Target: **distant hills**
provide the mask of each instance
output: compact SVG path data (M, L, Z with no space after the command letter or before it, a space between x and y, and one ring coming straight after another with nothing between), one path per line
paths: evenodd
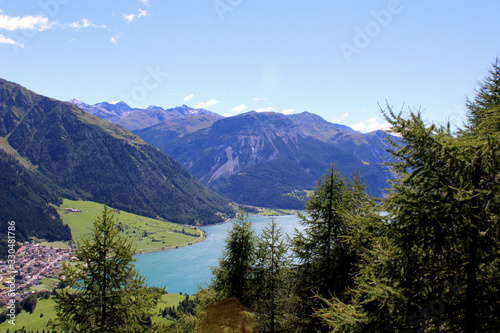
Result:
M222 221L233 213L228 200L208 189L175 160L122 127L85 112L75 105L39 95L17 84L0 79L0 146L11 155L1 157L2 166L11 174L26 174L27 180L17 179L10 182L4 181L9 187L0 188L2 197L15 190L9 186L19 186L19 197L23 193L35 200L38 206L46 210L45 216L54 215L48 204L57 201L58 196L96 201L140 215L162 218L176 223L208 224ZM25 222L24 218L17 221L20 225ZM36 220L38 216L34 215L29 220ZM28 171L20 172L20 166ZM20 162L14 165L13 158ZM52 220L59 223L55 215ZM62 232L60 238L66 237ZM26 206L31 206L27 200ZM118 108L123 105L114 105Z
M381 131L364 134L343 125L329 123L317 115L307 112L291 115L284 115L280 113L258 113L254 111L226 118L214 116L189 115L174 119L169 119L150 127L133 132L173 157L205 184L219 193L239 203L264 207L273 207L297 209L303 209L307 190L312 190L332 162L336 162L336 168L343 174L349 177L358 169L365 181L369 193L375 196L382 196L391 173L381 164L385 161L385 151L381 144L385 139L385 134Z

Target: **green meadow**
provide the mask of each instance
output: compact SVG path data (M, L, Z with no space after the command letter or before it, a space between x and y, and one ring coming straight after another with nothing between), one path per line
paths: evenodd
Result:
M38 285L33 286L29 289L36 291L50 290L54 289L54 286L58 284L60 281L59 279L45 278L44 278L39 282L42 282Z
M128 238L133 243L136 250L136 254L158 251L189 245L194 243L203 239L203 233L199 230L195 230L190 227L136 215L124 211L114 212L115 221L122 225L122 235ZM84 238L91 236L93 228L93 224L97 217L102 215L103 205L98 203L87 201L77 201L66 199L65 198L63 204L57 209L64 223L70 227L73 239L76 243L80 242ZM66 212L66 208L72 208L80 210L82 212Z
M32 315L24 310L16 316L15 326L6 322L0 324L0 332L6 332L8 328L11 333L24 327L27 332L33 331L34 332L42 332L42 330L47 331L50 321L54 321L57 316L54 308L55 302L53 298L47 299L38 299L36 307ZM166 307L176 306L183 300L185 296L178 294L163 294L161 300L158 301L156 309L152 317L152 322L160 324L168 324L173 322L164 318L157 314ZM1 311L5 310L4 307Z
M293 215L297 214L297 210L277 209L263 208L258 214L258 215L269 216L278 216L289 215Z
M0 324L0 332L6 332L8 328L12 332L19 329L24 328L28 332L32 331L36 332L37 330L40 332L45 329L47 332L49 321L56 319L56 313L54 308L55 302L52 297L48 299L38 299L38 301L35 310L31 314L23 310L23 311L16 316L15 321L15 325L9 324L8 321Z

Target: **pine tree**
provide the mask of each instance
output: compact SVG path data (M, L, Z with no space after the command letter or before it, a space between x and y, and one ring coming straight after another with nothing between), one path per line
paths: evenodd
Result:
M146 330L147 319L154 308L160 295L156 290L150 290L144 286L144 279L139 276L133 266L133 257L134 251L128 239L121 236L110 209L104 205L102 216L96 219L91 239L84 239L82 244L78 244L80 263L75 266L65 265L63 274L67 276L67 281L71 289L56 291L56 311L59 318L54 328L69 332L142 332Z

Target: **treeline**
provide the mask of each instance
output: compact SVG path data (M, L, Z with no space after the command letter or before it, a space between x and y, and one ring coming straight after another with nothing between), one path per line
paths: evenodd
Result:
M212 284L197 291L195 315L181 315L170 331L175 332L497 332L500 326L500 170L500 63L497 59L487 78L480 85L475 99L467 101L467 122L464 128L452 133L449 125L426 124L418 111L396 113L388 106L384 114L394 133L402 139L397 142L390 141L386 148L393 159L389 166L396 177L388 194L383 200L375 201L367 195L359 175L353 175L349 181L340 175L333 166L318 185L306 205L307 214L300 216L305 232L296 232L292 240L287 240L273 221L258 238L254 233L250 217L242 212L238 215L226 240L224 252L213 272Z
M182 314L187 315L195 315L195 300L191 298L187 293L184 299L176 306L178 307L172 306L168 306L161 310L160 309L160 313L161 317L166 318L172 320L178 320Z

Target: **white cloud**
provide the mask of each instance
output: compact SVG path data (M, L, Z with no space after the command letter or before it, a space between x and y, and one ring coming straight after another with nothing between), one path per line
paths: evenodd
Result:
M140 2L145 6L149 7L150 6L149 1L150 0L137 0Z
M259 108L254 111L258 112L271 112L273 111L273 107L267 107L265 108Z
M191 100L194 96L194 94L192 93L184 97L184 102L187 102Z
M367 133L372 132L378 130L389 130L390 128L390 124L386 122L382 123L378 123L377 118L370 118L364 122L360 122L350 127L355 130L363 133Z
M281 112L285 115L290 115L294 113L296 111L293 109L287 109L285 110L284 110Z
M334 118L333 121L333 123L340 123L346 119L349 115L349 113L344 113L344 114L341 119Z
M232 116L228 113L224 113L223 116L226 117L230 117Z
M127 14L129 15L124 14L123 17L127 23L129 23L133 21L136 15L134 14Z
M15 45L16 43L15 41L9 38L6 38L4 35L0 34L0 44L8 44Z
M49 18L41 16L34 16L12 17L5 15L0 15L0 29L11 31L22 30L34 30L43 31L51 28L55 23L49 20Z
M111 43L116 44L117 44L118 40L122 35L122 33L114 35L110 38Z
M252 98L252 101L255 103L262 101L267 101L267 98L263 98L255 97L257 98Z
M137 14L123 14L123 16L124 20L128 23L130 23L133 21L145 16L148 16L149 14L147 10L139 9Z
M232 108L232 111L239 112L237 113L242 112L245 110L249 108L246 105L242 104L239 105Z
M104 25L96 25L90 20L84 18L81 22L77 21L70 24L68 26L75 29L87 28L91 27L92 28L106 28L106 26Z
M214 99L211 99L211 100L197 104L193 107L196 109L201 108L206 108L215 104L219 102L218 101Z

